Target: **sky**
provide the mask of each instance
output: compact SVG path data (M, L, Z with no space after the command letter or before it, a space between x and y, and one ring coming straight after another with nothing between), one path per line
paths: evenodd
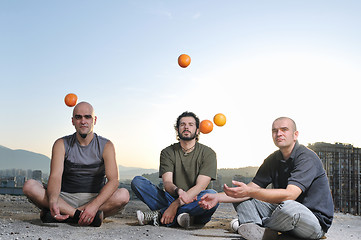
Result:
M267 156L276 150L271 137L271 126L274 119L281 116L288 116L296 121L299 132L299 143L306 145L317 142L346 143L361 147L360 81L361 77L361 2L356 0L250 1L231 0L227 1L203 0L168 1L162 0L87 1L3 0L0 5L0 145L13 149L24 149L51 157L51 149L55 140L75 131L71 123L72 108L66 106L63 99L67 93L75 93L81 101L91 102L98 120L94 132L111 140L115 146L118 165L158 169L160 150L177 141L173 126L178 116L185 111L191 111L197 114L201 120L207 119L212 120L215 114L222 113L227 117L227 123L222 127L214 126L212 133L200 135L200 141L217 152L218 168L235 168L249 166L259 166ZM186 68L181 68L177 62L178 56L184 53L191 57L191 64Z

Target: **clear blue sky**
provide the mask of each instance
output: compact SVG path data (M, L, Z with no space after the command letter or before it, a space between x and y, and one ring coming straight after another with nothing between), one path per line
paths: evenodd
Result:
M361 148L360 82L361 78L361 1L238 1L51 1L17 1L5 0L0 2L0 145L14 149L25 149L50 156L53 142L60 137L75 132L71 122L72 109L63 104L66 93L76 93L80 101L87 101L93 104L98 119L95 132L112 140L116 147L118 163L122 165L150 168L158 168L160 150L176 141L173 125L178 115L187 110L195 112L201 119L212 119L215 114L221 112L227 116L227 124L223 127L217 127L209 134L201 136L200 141L217 151L218 167L258 166L275 149L271 137L271 123L278 116L289 116L297 122L300 131L299 142L305 145L319 141L349 143ZM177 57L185 52L192 57L191 65L184 69L177 66Z

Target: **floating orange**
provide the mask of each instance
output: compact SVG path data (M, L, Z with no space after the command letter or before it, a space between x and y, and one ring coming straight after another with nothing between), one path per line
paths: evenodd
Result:
M76 105L77 101L78 100L77 95L73 94L74 93L70 93L66 95L64 100L66 105L69 107L72 107Z
M189 66L191 62L191 60L190 56L189 56L186 54L181 54L178 58L178 63L180 67L185 68Z
M218 126L224 126L226 123L226 118L224 114L220 113L219 113L215 115L213 119L214 123Z
M200 129L201 133L206 134L210 133L213 129L213 123L209 120L205 120L201 121L200 125Z

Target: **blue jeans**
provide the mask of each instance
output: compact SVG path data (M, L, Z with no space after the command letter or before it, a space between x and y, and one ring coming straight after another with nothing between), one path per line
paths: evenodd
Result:
M152 211L156 210L160 210L160 213L163 214L173 201L176 200L172 195L156 186L147 179L141 176L135 176L131 183L131 187L133 191L139 199L143 201ZM197 200L191 203L182 206L178 208L174 221L166 226L172 226L176 223L176 219L179 214L184 213L188 213L194 217L194 224L205 224L211 220L211 217L216 210L218 205L209 210L206 210L200 207L198 203L203 195L210 193L216 193L216 191L212 189L208 189L200 192L197 196Z
M240 203L235 203L234 206L237 212L240 224L247 223L254 223L281 232L286 232L297 237L309 239L318 239L322 237L324 233L318 220L314 214L306 207L297 201L289 200L285 201L280 204L274 204L268 203L254 199L250 199Z

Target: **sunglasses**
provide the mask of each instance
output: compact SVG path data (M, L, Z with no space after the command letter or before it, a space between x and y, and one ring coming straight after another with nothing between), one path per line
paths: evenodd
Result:
M92 119L92 115L74 115L74 118L77 120L79 120L83 118L84 117L86 119Z

